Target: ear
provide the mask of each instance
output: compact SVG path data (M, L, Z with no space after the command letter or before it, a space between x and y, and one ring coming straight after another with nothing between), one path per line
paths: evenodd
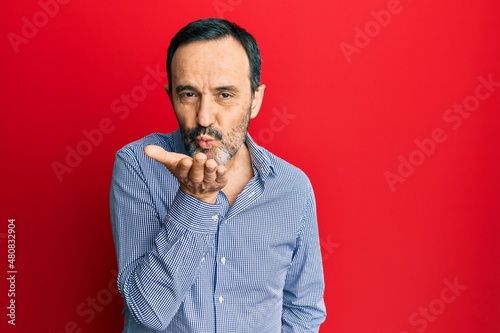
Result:
M170 93L170 88L169 84L165 84L164 87L164 88L171 102L172 103L173 103L172 98L171 91Z
M252 102L251 111L251 115L250 117L251 119L255 118L258 114L260 110L262 103L264 95L264 91L266 87L266 86L262 84L256 89Z

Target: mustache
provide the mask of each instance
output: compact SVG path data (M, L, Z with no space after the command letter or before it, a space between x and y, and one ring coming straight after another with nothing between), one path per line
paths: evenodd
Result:
M187 131L184 135L185 138L191 140L189 141L194 141L197 137L203 134L204 135L208 135L218 140L222 140L223 136L222 132L219 131L211 127L207 127L199 126L198 124L198 126L194 128Z

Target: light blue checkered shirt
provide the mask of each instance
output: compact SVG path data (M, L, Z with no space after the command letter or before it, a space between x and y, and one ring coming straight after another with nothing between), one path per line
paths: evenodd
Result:
M313 190L308 179L303 172L255 144L248 134L246 141L252 160L254 175L231 207L224 193L219 192L216 204L207 204L181 191L177 180L164 166L145 155L143 150L146 145L155 144L169 150L186 154L179 130L169 134L153 134L124 147L117 154L113 172L110 200L112 227L119 269L118 286L124 300L125 333L171 332L176 333L242 333L317 332L326 315L323 297L324 283Z

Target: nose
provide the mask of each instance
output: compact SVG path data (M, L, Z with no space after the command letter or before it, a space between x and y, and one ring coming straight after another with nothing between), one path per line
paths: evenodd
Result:
M203 127L208 127L214 123L215 115L215 110L216 106L210 98L211 97L206 95L201 98L199 105L199 108L197 114L197 124Z

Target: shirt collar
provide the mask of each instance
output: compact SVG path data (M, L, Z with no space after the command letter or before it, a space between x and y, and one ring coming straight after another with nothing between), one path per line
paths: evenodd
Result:
M256 144L251 137L249 133L247 133L246 138L246 144L249 150L254 170L256 170L260 179L264 182L270 174L275 172L273 166L269 157L269 153L263 148ZM182 138L182 135L178 127L174 134L174 143L175 151L187 155Z
M268 151L256 144L251 137L249 133L247 133L246 138L246 144L249 150L254 170L256 170L262 181L265 182L266 179L270 174L276 172L269 157Z
M184 145L180 128L177 128L177 129L174 133L173 137L174 145L175 152L187 155L187 152Z

